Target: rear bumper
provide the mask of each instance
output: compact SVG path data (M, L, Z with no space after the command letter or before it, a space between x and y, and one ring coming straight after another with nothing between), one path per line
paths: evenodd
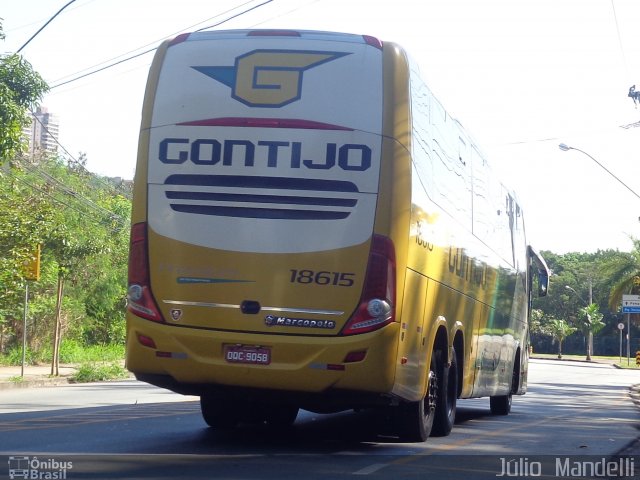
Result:
M245 395L251 393L287 398L296 398L301 402L321 397L327 401L332 397L337 404L345 404L345 408L392 401L390 394L394 385L399 323L391 324L377 331L359 335L340 337L273 335L195 329L151 322L128 313L127 368L141 380L181 393L198 395L208 391L221 391ZM226 344L257 345L270 348L271 362L268 366L226 362L223 352ZM366 351L364 359L357 362L344 362L348 353ZM140 335L152 339L156 348L142 345L138 339Z

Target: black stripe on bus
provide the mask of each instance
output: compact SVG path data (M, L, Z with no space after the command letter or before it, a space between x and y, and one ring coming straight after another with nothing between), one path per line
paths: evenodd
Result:
M194 200L229 202L242 202L305 205L335 206L346 207L354 207L357 203L357 199L347 198L307 197L298 196L242 194L209 192L187 192L167 191L165 196L169 199Z
M303 220L336 220L343 219L349 216L350 212L334 211L300 210L274 209L217 206L199 205L171 204L171 208L175 211L179 212L206 215L241 218L270 219Z
M358 188L354 183L346 181L296 178L257 176L215 175L199 175L175 174L169 176L165 181L165 185L211 186L238 188L270 188L286 190L306 190L340 192L358 192Z

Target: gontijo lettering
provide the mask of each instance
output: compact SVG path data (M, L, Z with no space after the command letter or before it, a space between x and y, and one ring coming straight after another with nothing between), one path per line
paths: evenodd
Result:
M234 66L193 66L192 68L232 88L232 97L237 100L251 107L263 107L278 108L301 99L303 72L307 70L349 54L340 52L268 50L255 50L236 58Z
M246 167L254 167L257 161L268 167L276 168L285 164L291 168L302 168L327 170L337 166L343 170L354 171L365 171L371 167L372 151L369 146L362 144L346 144L326 143L323 149L313 149L324 153L317 158L305 158L302 142L292 142L263 140L255 142L238 139L219 140L213 139L165 138L159 143L159 160L166 164L182 164L188 161L198 165L214 165L231 166L239 163Z

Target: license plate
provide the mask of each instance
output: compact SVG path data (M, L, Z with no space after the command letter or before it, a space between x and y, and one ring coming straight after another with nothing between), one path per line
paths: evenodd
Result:
M266 347L242 345L225 345L224 350L224 357L227 362L232 363L267 365L271 363L271 352L270 348Z

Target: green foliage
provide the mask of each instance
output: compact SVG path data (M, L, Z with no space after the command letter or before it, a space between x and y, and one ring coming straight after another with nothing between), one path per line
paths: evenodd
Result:
M537 309L532 309L530 316L530 330L531 334L544 334L543 324L544 314L543 310Z
M124 315L130 202L125 191L107 180L92 174L85 169L86 157L81 154L80 161L48 156L28 158L22 156L22 128L29 123L29 113L49 87L21 56L0 54L0 212L0 354L12 351L21 341L25 289L24 264L32 259L38 245L42 248L40 281L30 283L28 335L29 350L36 352L46 351L54 330L58 279L65 280L61 316L62 336L90 344L122 343L124 339ZM0 41L4 38L0 18Z
M571 326L565 321L561 319L550 318L546 325L546 331L554 340L558 342L558 358L562 358L562 343L566 337L570 336L577 331L577 328Z
M121 362L125 355L125 350L124 345L120 344L100 345L84 345L77 340L67 339L62 339L60 351L60 362L63 364L74 364L104 362ZM47 345L37 351L27 347L25 358L26 365L31 365L46 364L51 362L52 354L50 345ZM22 345L16 345L0 356L0 365L14 366L21 365L22 357Z
M580 309L581 319L579 326L582 332L586 334L590 333L595 334L599 332L605 325L602 321L604 315L599 312L599 305L593 303Z
M72 363L112 362L121 361L124 357L124 345L110 344L112 345L97 345L83 346L80 342L73 340L63 340L61 345L60 358L60 362L69 364Z
M95 382L102 381L119 379L128 377L128 372L122 366L117 363L102 364L94 363L83 363L72 377L72 380L79 383Z
M53 157L27 159L15 157L5 175L0 176L0 208L8 214L0 216L0 246L5 254L0 259L0 351L7 351L21 340L24 293L23 263L32 253L36 244L42 245L40 282L30 282L28 341L31 349L38 351L49 347L55 323L58 277L64 277L64 291L61 315L63 337L86 345L115 343L122 344L125 338L125 311L130 201L111 183L86 171L76 163Z
M544 318L562 319L570 326L577 328L578 334L567 336L563 348L570 353L584 352L588 343L589 331L593 334L594 352L600 354L617 355L619 348L619 331L616 325L625 319L620 311L622 293L637 293L631 290L639 288L637 275L640 270L640 242L634 240L634 248L632 252L621 252L617 250L603 250L591 253L570 253L559 255L552 252L542 252L552 273L550 280L550 296L534 299L533 307L541 311ZM530 328L534 352L550 352L555 351L547 330L542 332L537 318L533 312ZM640 329L631 324L631 349L640 349ZM590 300L593 305L589 307L591 324L587 323L586 310ZM542 331L548 328L543 320Z
M611 257L604 262L602 268L602 274L611 281L612 286L609 301L609 307L614 309L621 304L623 294L640 294L640 240L636 239L632 239L633 243L633 248L631 252L624 252Z
M0 356L0 365L13 366L22 365L22 345L17 345L9 349L7 353ZM25 354L25 365L36 365L42 363L47 357L45 352L37 351L27 347Z
M19 55L15 54L0 55L0 166L22 149L22 128L29 123L28 116L28 111L34 107L36 103L48 90L48 86L39 74L35 72L30 64ZM4 39L1 22L0 24L0 40Z

